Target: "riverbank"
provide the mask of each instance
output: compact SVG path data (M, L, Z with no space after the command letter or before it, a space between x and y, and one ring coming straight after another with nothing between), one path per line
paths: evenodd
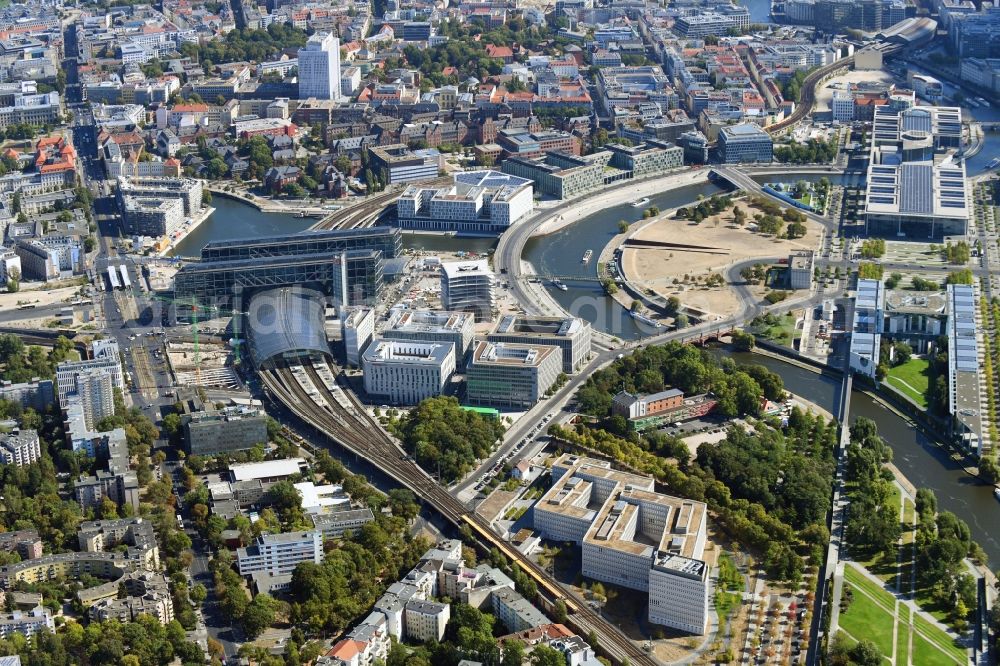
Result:
M531 237L543 236L554 233L598 211L656 195L668 190L707 181L710 169L706 167L697 169L687 169L665 176L652 178L634 183L633 185L612 190L603 196L588 196L587 202L574 206L572 200L564 203L569 205L569 212L555 215L539 225Z
M167 245L156 255L160 257L164 257L182 243L194 231L206 221L217 209L213 207L208 206L202 208L196 216L192 218L192 221L184 226L177 236L169 241Z

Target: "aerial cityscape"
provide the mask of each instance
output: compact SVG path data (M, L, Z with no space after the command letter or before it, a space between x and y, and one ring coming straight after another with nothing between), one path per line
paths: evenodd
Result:
M299 0L0 0L0 666L656 666L660 665L989 666L1000 658L1000 310L1000 120L1000 4L973 0Z

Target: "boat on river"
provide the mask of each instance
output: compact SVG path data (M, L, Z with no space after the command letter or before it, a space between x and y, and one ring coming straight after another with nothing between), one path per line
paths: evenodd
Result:
M551 284L562 291L568 291L568 287L559 279L554 279Z
M647 205L650 201L649 197L644 197L632 203L632 206L636 208L640 208Z
M590 260L593 254L593 250L592 249L588 249L584 254L581 261L585 264L589 263Z
M997 157L992 160L986 165L986 169L990 170L995 169L1000 166L1000 157Z

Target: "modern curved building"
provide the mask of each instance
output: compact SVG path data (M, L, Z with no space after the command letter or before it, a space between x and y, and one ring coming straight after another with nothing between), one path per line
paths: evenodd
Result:
M325 330L325 296L318 291L293 287L282 287L256 293L250 301L243 323L254 365L260 368L277 358L285 359L332 357Z

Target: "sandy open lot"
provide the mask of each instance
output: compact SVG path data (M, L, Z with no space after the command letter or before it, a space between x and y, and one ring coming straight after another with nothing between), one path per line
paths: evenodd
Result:
M821 226L812 222L806 221L807 235L794 240L777 239L750 230L751 224L741 228L732 223L733 214L731 209L696 224L687 220L660 218L638 230L631 239L674 244L685 247L651 248L624 247L622 259L624 273L633 283L653 290L663 297L676 296L687 306L720 316L728 316L738 311L740 305L735 291L728 285L710 288L705 286L704 280L713 273L724 274L730 265L748 260L785 256L794 250L818 248L821 236ZM751 219L756 210L742 201L738 204L748 212Z
M882 70L864 70L858 71L852 70L843 75L832 78L825 83L816 93L816 107L814 112L829 112L831 108L831 103L834 92L838 89L846 89L847 84L875 81L885 83L893 82L896 78L889 72Z

